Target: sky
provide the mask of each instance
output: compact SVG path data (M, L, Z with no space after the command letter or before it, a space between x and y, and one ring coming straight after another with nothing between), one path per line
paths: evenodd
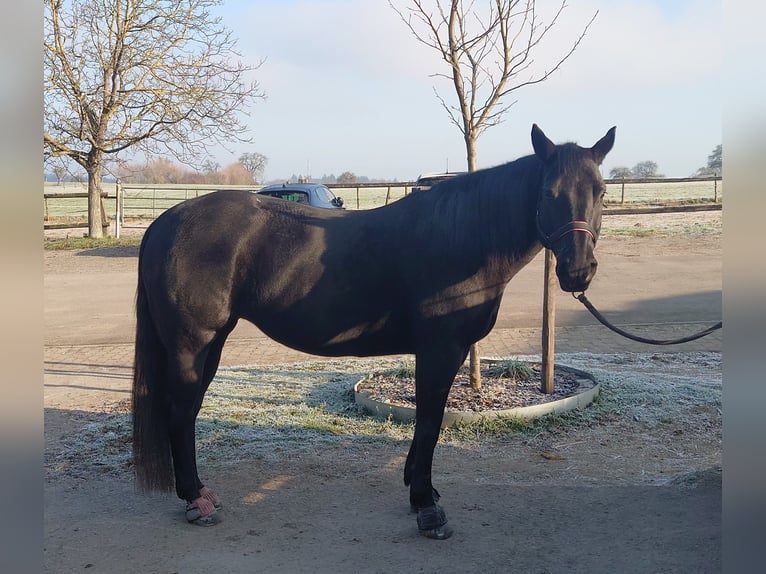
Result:
M294 174L317 177L349 171L361 176L411 182L423 173L466 170L465 147L461 133L441 106L434 90L450 103L457 102L451 82L432 75L447 71L437 52L416 40L386 0L225 0L216 12L237 39L243 61L251 65L264 61L252 75L267 97L251 105L245 118L253 142L210 151L221 165L233 164L243 152L257 152L269 157L264 180L285 179ZM535 69L542 70L568 49L597 10L598 15L576 52L546 82L522 88L506 102L516 101L500 124L485 131L477 142L478 168L490 167L531 153L530 128L536 122L553 142L573 141L590 147L613 126L617 126L616 144L602 166L606 176L611 168L650 160L658 163L658 172L669 177L687 177L706 164L708 155L721 143L722 83L721 1L705 0L568 0L563 16L535 56ZM540 5L559 5L556 0L541 0ZM408 0L394 0L398 6L405 6Z

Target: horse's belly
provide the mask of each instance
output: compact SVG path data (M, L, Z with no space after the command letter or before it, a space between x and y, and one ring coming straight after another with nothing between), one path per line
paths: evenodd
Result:
M251 321L271 338L282 344L300 351L321 356L372 356L407 353L412 353L411 336L395 322L386 317L375 321L362 321L351 324L342 317L327 319L282 317L274 321Z

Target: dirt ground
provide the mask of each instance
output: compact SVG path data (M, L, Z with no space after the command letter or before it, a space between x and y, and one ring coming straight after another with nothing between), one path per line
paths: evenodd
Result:
M524 433L448 437L436 447L434 479L455 535L445 542L419 537L401 476L409 441L400 431L371 437L330 433L308 446L287 440L279 447L265 426L243 428L227 438L216 437L200 452L204 479L224 499L223 522L212 529L185 524L182 502L173 495L145 495L135 492L129 466L129 425L126 411L131 362L111 356L107 345L77 345L77 320L68 326L73 341L46 339L45 400L45 572L260 573L518 572L543 573L719 572L721 567L721 349L698 352L590 353L563 355L568 364L594 372L602 384L604 398L590 412ZM664 237L615 236L598 247L608 256L650 260L651 255L696 253L720 257L720 234ZM121 257L95 258L60 252L45 253L46 277L60 275L75 284L77 275L123 273L135 269L135 252L127 249ZM241 441L263 438L263 447L248 456L218 449L216 440ZM266 373L289 377L290 364L254 365L245 375L253 380ZM346 362L342 376L329 376L333 384L343 385L368 367ZM302 362L295 370L337 372L341 366L324 360L320 365ZM59 303L46 295L46 328ZM70 355L70 363L52 361L53 347ZM67 326L51 324L52 332L67 333Z

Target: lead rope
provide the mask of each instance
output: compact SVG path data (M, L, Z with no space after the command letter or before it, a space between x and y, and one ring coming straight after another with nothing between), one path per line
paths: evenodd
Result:
M582 302L595 318L602 324L611 330L629 339L639 342L654 345L669 345L685 343L698 339L710 334L714 331L722 328L722 321L698 333L677 339L665 340L651 339L642 337L628 333L612 324L598 311L586 297L584 291L578 295L572 294L572 296Z

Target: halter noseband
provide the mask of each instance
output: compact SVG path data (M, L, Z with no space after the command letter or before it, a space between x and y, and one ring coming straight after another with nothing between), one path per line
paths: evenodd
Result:
M596 233L592 226L587 221L575 220L565 224L549 235L545 233L541 226L538 212L536 218L537 229L539 238L545 248L552 249L554 244L570 233L579 232L587 233L591 238L594 244L596 243Z

